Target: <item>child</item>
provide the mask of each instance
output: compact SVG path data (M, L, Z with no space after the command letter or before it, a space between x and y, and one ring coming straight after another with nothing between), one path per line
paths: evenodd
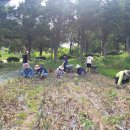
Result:
M81 76L85 75L85 71L84 68L83 68L78 64L76 65L77 73L80 77Z
M24 78L32 78L34 74L34 73L32 69L29 65L28 63L24 63L23 66L23 71L22 69L21 73Z
M61 78L65 73L64 71L64 67L63 66L59 66L56 70L55 73L57 78Z
M35 74L39 74L39 76L42 80L42 78L46 78L48 76L48 72L44 67L43 65L35 65L35 68L34 69L36 70Z

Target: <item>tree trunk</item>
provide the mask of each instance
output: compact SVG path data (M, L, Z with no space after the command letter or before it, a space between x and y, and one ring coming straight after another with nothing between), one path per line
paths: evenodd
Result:
M28 58L30 61L30 57L32 45L32 39L30 35L29 34L27 38L28 42L28 52L29 50Z
M129 54L130 54L130 42L129 44L130 40L129 42L130 39L128 35L126 38L126 49Z
M39 56L42 56L43 48L41 45L39 48Z
M103 56L105 56L107 51L106 45L106 41L107 37L105 31L102 38L102 52Z
M54 61L58 60L57 59L57 55L58 49L56 48L54 48Z
M72 40L70 43L70 56L72 53Z

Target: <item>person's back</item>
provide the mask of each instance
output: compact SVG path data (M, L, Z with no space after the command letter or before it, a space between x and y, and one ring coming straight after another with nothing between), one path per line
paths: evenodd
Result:
M88 64L92 64L93 58L92 56L88 56L86 60L87 65Z
M77 69L77 74L80 75L84 75L85 73L85 72L84 68L81 67Z
M65 72L62 70L64 70L63 66L60 66L56 69L55 74L57 77L62 77L63 76Z
M122 71L121 71L117 73L115 78L115 82L117 85L126 84L128 81L129 83L130 74L130 70L124 70Z

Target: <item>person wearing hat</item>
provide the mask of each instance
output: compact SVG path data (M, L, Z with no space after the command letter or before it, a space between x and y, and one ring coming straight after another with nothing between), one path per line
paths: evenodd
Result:
M62 66L60 66L56 69L55 74L57 78L61 78L65 73L64 71L64 67Z
M127 83L129 82L130 76L130 70L125 70L118 72L116 75L115 80L115 84L118 86L123 85L123 86Z
M44 67L43 65L35 65L35 68L34 68L36 72L35 73L35 74L39 74L39 77L42 78L46 78L48 76L48 72Z
M77 73L80 77L81 76L85 75L85 71L83 67L82 67L78 64L76 65Z
M32 69L29 65L28 63L24 63L22 67L21 75L25 78L32 78L34 74L33 70Z

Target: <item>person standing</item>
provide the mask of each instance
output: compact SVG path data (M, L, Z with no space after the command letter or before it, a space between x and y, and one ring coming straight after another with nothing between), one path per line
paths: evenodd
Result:
M27 49L25 49L24 52L23 56L23 60L22 63L25 64L23 63L28 63L28 53L29 53Z
M68 65L68 58L65 54L64 56L63 61L64 72L66 72L66 65Z
M87 67L87 70L85 70L90 72L92 66L93 56L91 55L89 55L86 59L85 63Z

